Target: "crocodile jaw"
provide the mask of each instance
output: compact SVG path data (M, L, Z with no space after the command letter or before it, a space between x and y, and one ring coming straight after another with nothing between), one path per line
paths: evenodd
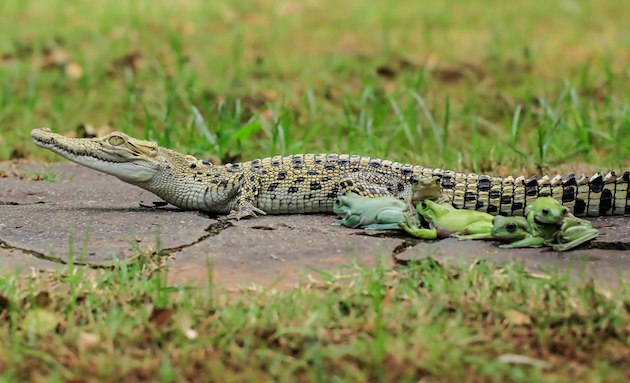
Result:
M150 157L152 144L154 149L157 156L157 145L141 140L137 140L118 132L113 133L102 138L71 138L53 133L47 128L33 129L31 133L34 143L39 146L47 149L69 160L87 167L115 176L124 181L135 184L147 182L154 178L160 167L159 162ZM115 146L110 143L112 136L120 137L125 140L123 144Z

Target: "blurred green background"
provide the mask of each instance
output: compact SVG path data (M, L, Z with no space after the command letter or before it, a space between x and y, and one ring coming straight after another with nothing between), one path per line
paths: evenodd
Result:
M630 165L630 118L628 5L621 1L451 1L272 1L268 0L219 2L195 1L37 1L3 0L0 4L0 159L30 158L52 160L56 157L35 147L30 140L30 129L45 126L63 134L76 135L78 125L91 125L98 133L118 129L197 156L233 161L297 152L351 152L438 167L498 174L620 169Z

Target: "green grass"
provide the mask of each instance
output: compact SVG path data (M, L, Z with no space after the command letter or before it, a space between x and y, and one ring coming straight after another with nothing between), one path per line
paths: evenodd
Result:
M20 157L54 158L30 144L29 129L46 125L57 131L71 132L81 123L110 126L192 154L236 161L281 153L333 151L366 154L439 167L488 172L539 172L573 162L568 171L586 164L605 169L628 167L630 148L623 140L630 132L628 51L630 43L625 36L625 6L617 1L547 2L518 1L513 3L448 1L399 3L350 1L346 2L245 1L232 3L143 1L114 6L79 0L71 6L60 0L33 2L9 0L0 5L3 18L0 36L0 134L0 159ZM46 70L44 49L67 54L66 65L49 65ZM67 63L80 67L83 76L77 77Z
M126 2L44 0L40 1L6 0L0 2L0 159L58 160L30 143L30 129L43 126L71 135L79 124L106 125L187 153L228 161L299 152L347 152L458 170L505 174L624 169L630 166L630 91L630 41L627 37L627 5L618 0L485 2L447 1L293 1L250 0L226 2L141 0ZM625 381L630 350L628 286L605 295L588 283L570 285L561 277L536 280L514 266L498 272L482 264L470 270L446 268L428 262L388 273L379 268L360 270L356 278L282 291L225 291L216 285L199 289L167 286L160 265L147 266L141 253L137 264L97 271L70 267L66 272L29 278L0 277L0 381L142 380L287 381L464 381ZM544 362L543 366L501 363L501 355L520 354ZM52 62L45 52L68 57ZM56 175L44 171L43 178L54 179Z
M228 291L216 286L197 287L169 286L161 272L148 273L141 263L122 265L109 271L74 268L43 278L8 277L0 280L0 380L29 381L46 375L48 381L92 380L99 381L323 381L417 381L421 379L445 381L568 381L624 381L629 377L627 367L630 360L630 308L628 285L611 293L598 291L591 283L570 284L562 277L536 279L514 265L501 270L481 264L469 269L445 268L431 260L389 271L382 268L358 269L352 278L327 278L327 282L306 284L284 291L252 290ZM529 357L524 363L507 363L503 360L515 354Z

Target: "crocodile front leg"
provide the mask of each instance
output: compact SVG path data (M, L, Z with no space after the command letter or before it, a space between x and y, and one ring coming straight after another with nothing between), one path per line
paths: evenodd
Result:
M238 190L235 195L234 208L228 215L227 218L239 220L248 217L255 217L259 215L266 215L266 212L255 206L255 202L260 190L260 181L256 175L251 171L247 171L243 175L240 185L237 185Z

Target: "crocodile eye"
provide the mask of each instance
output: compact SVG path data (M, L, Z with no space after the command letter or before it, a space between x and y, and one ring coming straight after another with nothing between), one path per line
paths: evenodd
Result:
M542 210L542 214L545 215L545 216L549 214L549 209L547 208L543 208Z
M108 143L114 146L118 146L123 144L124 143L124 139L122 137L118 136L112 136L108 138Z
M510 232L511 233L516 231L516 227L517 228L515 223L509 222L511 223L506 224L506 231Z

